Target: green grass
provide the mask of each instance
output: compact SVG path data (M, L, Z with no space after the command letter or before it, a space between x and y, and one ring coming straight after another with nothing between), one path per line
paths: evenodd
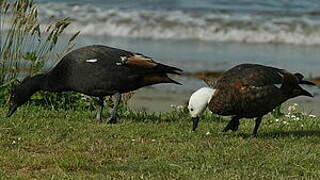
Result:
M113 125L108 125L104 123L97 123L93 120L94 114L90 111L51 111L37 107L24 106L11 118L2 118L0 125L0 178L27 179L132 179L318 179L320 175L320 119L316 118L300 116L300 120L284 117L276 121L270 114L264 118L257 138L249 138L254 125L254 120L247 119L241 121L239 132L219 133L227 122L229 118L220 118L207 113L200 122L198 130L190 133L191 123L187 113L182 111L176 111L159 115L127 112L122 111L119 124ZM1 118L6 113L3 107L0 111Z

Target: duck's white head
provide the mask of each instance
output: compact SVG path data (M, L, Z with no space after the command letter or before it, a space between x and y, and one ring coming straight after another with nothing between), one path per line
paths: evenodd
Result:
M203 87L194 92L191 96L189 101L188 108L190 114L192 118L193 123L193 127L192 129L193 131L197 128L199 120L199 117L204 111L207 107L213 95L214 95L215 89L214 89L207 87Z

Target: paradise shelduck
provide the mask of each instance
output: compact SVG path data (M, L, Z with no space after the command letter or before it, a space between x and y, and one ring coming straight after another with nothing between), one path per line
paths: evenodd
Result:
M102 112L104 104L104 97L107 96L115 95L116 100L108 123L116 123L116 110L121 98L121 94L127 92L132 91L145 86L162 83L171 83L180 84L167 76L167 74L179 74L182 70L177 68L158 63L148 57L141 54L105 46L99 45L93 45L80 48L72 51L63 57L61 61L52 69L48 72L44 74L40 74L29 78L25 78L21 83L12 89L9 104L9 111L6 117L10 117L16 110L20 106L27 102L34 93L41 90L55 92L70 91L74 91L99 98L99 102L98 112L96 118L101 121L102 117Z
M226 71L212 84L212 88L206 87L200 89L193 93L190 98L188 108L193 121L193 131L197 128L199 120L199 116L206 108L208 105L209 110L216 114L226 116L233 116L231 120L224 129L223 133L230 130L234 131L238 130L239 122L240 118L256 118L255 126L253 131L253 135L256 135L263 116L272 111L277 106L289 99L299 96L306 96L313 97L311 94L299 86L299 84L316 85L309 81L303 80L303 75L299 73L292 74L284 69L255 64L240 64Z

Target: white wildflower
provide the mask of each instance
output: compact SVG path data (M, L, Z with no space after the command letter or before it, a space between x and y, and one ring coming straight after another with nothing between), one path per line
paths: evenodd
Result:
M137 140L133 139L130 141L134 142Z
M277 122L280 120L278 118L274 120Z
M154 142L157 140L153 139L150 141Z
M292 118L296 118L296 116L292 114L288 114L284 116L287 116L285 117Z
M208 132L207 131L206 135L210 135L212 133Z
M16 141L14 140L13 139L12 144L16 144Z
M297 120L297 121L301 119L298 117L296 117L295 120Z
M183 109L185 107L183 105L179 105L178 107L177 105L177 109Z
M318 116L310 114L309 117L316 118Z

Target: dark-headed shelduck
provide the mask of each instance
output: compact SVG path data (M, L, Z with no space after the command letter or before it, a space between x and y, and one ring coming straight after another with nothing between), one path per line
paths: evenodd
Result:
M167 77L167 74L180 74L181 70L177 68L161 64L156 62L150 58L141 54L119 49L98 45L93 45L80 48L72 51L63 57L61 61L51 70L48 73L36 75L33 77L24 79L20 84L12 89L9 105L9 111L6 117L10 117L16 110L20 106L29 100L34 93L41 90L55 92L70 91L74 91L99 98L99 106L96 118L101 121L102 117L102 112L104 104L104 96L116 95L116 100L108 123L116 123L116 110L121 98L121 94L127 92L132 91L145 86L161 83L170 83L181 84Z
M206 108L208 105L209 110L216 114L226 116L233 116L232 119L224 129L223 133L230 130L234 131L238 130L239 122L240 118L256 118L255 126L253 131L253 135L256 135L263 116L272 111L277 106L289 99L299 96L305 96L314 97L308 92L302 88L298 84L316 85L309 81L303 80L303 75L299 73L292 74L285 70L267 66L255 64L242 64L234 67L223 73L212 85L213 88L205 87L194 92L190 98L188 108L193 120L193 131L197 128L199 120L199 116Z

